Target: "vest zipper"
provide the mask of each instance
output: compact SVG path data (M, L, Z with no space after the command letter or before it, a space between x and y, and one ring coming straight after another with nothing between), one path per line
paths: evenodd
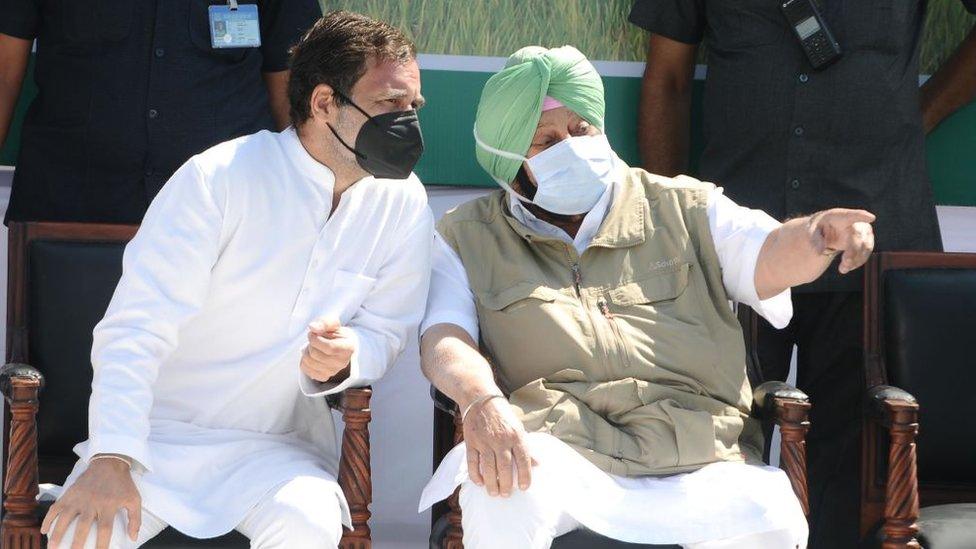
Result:
M602 299L597 304L600 311L607 320L610 325L615 338L615 346L618 354L625 368L630 368L631 364L629 355L626 344L620 331L618 323L615 316L608 306L607 302Z
M574 256L570 245L567 245L566 250L567 259L569 260L573 279L573 286L580 305L586 317L589 321L590 325L608 363L610 360L610 352L608 348L608 343L601 333L596 324L595 316L582 297L582 276L581 269L578 258Z
M582 279L581 270L578 262L574 262L571 267L573 274L573 281L574 287L577 297L581 297L581 287Z

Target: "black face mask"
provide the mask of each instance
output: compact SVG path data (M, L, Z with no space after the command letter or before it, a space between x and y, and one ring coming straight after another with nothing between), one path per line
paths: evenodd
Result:
M424 150L423 139L416 110L386 113L372 117L346 96L337 92L339 96L358 110L369 119L359 130L354 148L347 144L329 123L329 127L340 143L355 155L360 166L367 172L377 178L396 179L404 179L408 177Z

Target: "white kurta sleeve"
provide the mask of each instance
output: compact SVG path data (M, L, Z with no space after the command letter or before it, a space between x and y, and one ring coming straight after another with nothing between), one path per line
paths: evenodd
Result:
M763 211L740 206L724 195L720 187L709 193L707 211L710 228L722 271L722 279L729 296L735 301L748 305L778 329L788 326L793 314L791 293L789 289L771 298L760 300L755 284L755 271L760 251L769 233L782 224Z
M94 329L91 359L94 371L89 409L89 439L83 459L88 460L96 454L111 453L128 456L147 469L152 470L152 457L148 452L149 413L153 403L153 386L160 366L177 346L179 328L200 309L206 297L212 269L219 254L223 215L204 176L191 159L175 173L153 201L136 236L126 247L123 258L123 273L104 317Z
M305 395L314 397L341 392L349 387L368 385L381 378L405 348L411 333L415 333L422 318L430 280L430 268L433 228L433 216L425 206L424 212L402 240L391 244L387 261L378 271L376 283L347 326L356 342L356 350L351 358L349 377L340 383L318 382L303 374L300 378L300 388Z
M430 291L428 298L426 314L421 329L421 334L434 325L444 323L453 324L463 329L477 342L479 337L479 328L475 301L463 263L458 255L439 234L435 234Z

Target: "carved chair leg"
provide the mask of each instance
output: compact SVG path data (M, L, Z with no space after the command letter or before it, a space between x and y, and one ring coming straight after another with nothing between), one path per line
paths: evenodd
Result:
M369 508L372 492L371 479L369 424L371 417L370 402L371 390L367 388L358 388L345 390L342 395L342 407L345 426L342 441L339 470L339 483L350 507L353 530L345 530L339 545L340 549L371 549L371 534L368 522L371 515Z
M459 492L460 488L457 488L448 500L448 508L447 519L449 525L444 540L443 549L463 549L463 534L461 518L461 510L459 500ZM461 421L460 414L454 414L455 445L463 441L463 428Z
M918 405L914 403L900 402L889 402L890 431L889 463L886 487L883 530L884 536L882 549L919 549L920 545L916 538L918 531L919 503L917 479L916 445L915 440L918 433Z
M809 514L805 437L810 426L808 416L811 405L805 401L782 399L775 399L776 415L776 422L781 432L781 467L785 470L805 516Z
M36 414L38 409L38 394L42 385L42 379L31 377L11 376L5 377L3 390L10 408L10 426L8 455L4 489L4 513L0 529L0 547L7 549L41 549L40 521L37 515L38 475Z

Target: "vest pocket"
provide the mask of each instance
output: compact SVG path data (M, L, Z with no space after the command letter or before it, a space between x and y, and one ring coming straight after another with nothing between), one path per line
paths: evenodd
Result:
M494 293L479 294L478 298L485 307L495 311L512 312L521 305L526 305L526 300L533 299L545 302L553 302L559 294L556 290L533 283L525 282Z
M681 263L660 270L645 278L619 286L610 290L609 295L612 302L616 305L623 307L649 304L657 302L676 299L683 293L688 284L690 263Z
M674 431L677 449L677 466L684 466L709 463L716 461L716 434L712 414L705 411L688 409L681 406L673 400L665 400L658 403L662 412L669 418Z

